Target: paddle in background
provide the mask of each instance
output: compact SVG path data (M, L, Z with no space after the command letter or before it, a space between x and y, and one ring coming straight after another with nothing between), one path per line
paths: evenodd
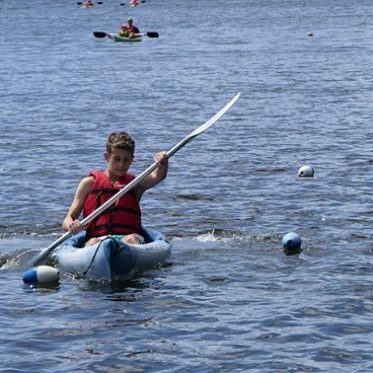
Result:
M130 2L129 6L132 6L133 7L138 5L140 3L137 1L133 1L135 2ZM79 1L78 0L77 5L80 6L84 5L84 3ZM103 5L103 2L101 1L99 1L95 4L102 5ZM126 4L124 3L120 3L120 6L125 6ZM146 3L146 0L142 0L141 3Z
M109 33L98 31L94 31L93 33L94 37L99 38L103 38L107 37L112 38L111 34ZM150 38L158 38L159 36L158 32L148 32L144 33L136 34L136 36L142 36L144 35L149 37Z
M82 2L77 2L77 5L80 6L85 5L85 7L89 7L94 5L92 2L92 5L85 4ZM102 1L98 1L96 4L98 5L102 5L103 3Z
M35 253L35 250L28 251L19 255L15 260L18 266L23 267L34 267L25 272L24 277L32 270L37 272L38 266L46 262L50 253L70 236L72 232L66 232L66 233L46 248L39 252ZM221 109L212 117L206 122L197 128L168 151L166 152L166 156L169 158L193 139L204 132L215 123L233 106L240 96L240 91ZM93 220L108 208L116 201L130 190L158 167L158 164L155 162L133 180L114 195L97 209L81 221L81 225L84 226Z

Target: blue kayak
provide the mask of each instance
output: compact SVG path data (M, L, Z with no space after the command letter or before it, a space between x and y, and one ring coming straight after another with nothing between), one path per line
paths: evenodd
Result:
M84 247L85 239L85 232L81 232L67 240L57 248L52 255L52 259L61 273L68 273L80 278L91 280L102 280L107 281L130 278L137 273L157 267L166 263L171 254L171 245L159 231L152 230L143 227L143 236L145 239L145 244L128 244L109 236L93 246Z

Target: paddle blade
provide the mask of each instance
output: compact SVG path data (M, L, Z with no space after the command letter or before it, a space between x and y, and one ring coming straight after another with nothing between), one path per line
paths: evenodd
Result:
M158 32L147 32L146 35L151 38L158 38L159 36Z
M34 259L40 256L41 250L36 249L33 249L26 251L19 254L8 262L10 263L6 265L8 266L6 267L24 269L30 268L30 263L32 263L36 260ZM41 263L41 264L45 264L48 260L47 256Z
M107 33L105 32L94 31L93 33L94 37L99 38L105 38L107 35Z
M215 115L202 125L193 131L193 132L188 136L192 138L200 134L205 131L215 123L233 106L240 96L241 92L239 92L218 112Z
M167 152L166 155L169 157L173 155L173 154L184 146L194 138L199 135L205 131L219 120L234 104L238 99L240 96L240 92L239 92L221 109L211 118L192 132Z

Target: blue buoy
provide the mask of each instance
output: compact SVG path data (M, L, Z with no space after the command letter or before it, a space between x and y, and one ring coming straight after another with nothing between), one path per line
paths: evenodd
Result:
M298 171L298 176L301 177L313 177L314 175L314 169L310 166L306 165L304 165L300 167Z
M301 247L302 241L300 237L297 233L293 232L289 232L283 236L282 242L284 250L284 252L288 255L290 255L298 253L301 251Z
M24 271L23 278L24 283L29 284L41 284L54 283L58 282L59 278L59 273L57 269L53 267L44 265L40 265L42 266L33 267L25 272Z

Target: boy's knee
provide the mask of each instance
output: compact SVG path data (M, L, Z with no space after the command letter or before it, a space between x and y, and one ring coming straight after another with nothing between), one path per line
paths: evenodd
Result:
M91 246L96 244L101 241L101 239L97 237L94 237L90 239L85 243L85 246Z
M123 238L123 242L129 243L132 244L141 244L145 243L145 241L143 237L135 233L127 235Z

